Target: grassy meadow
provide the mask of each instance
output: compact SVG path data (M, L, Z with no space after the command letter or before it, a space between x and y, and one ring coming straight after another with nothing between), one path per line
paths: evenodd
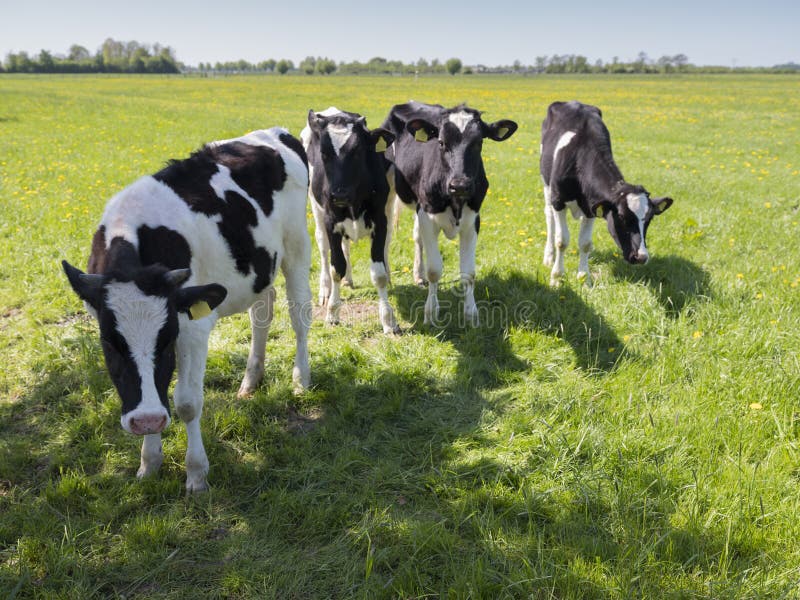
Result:
M167 77L0 77L0 598L800 598L800 139L800 78L755 75L707 77L471 77L423 78L267 77L210 79ZM421 324L425 291L412 284L411 211L403 211L392 247L392 302L405 335L383 336L377 318L377 295L369 280L367 242L353 246L355 289L344 289L343 326L325 326L318 313L309 335L313 388L297 397L290 391L293 338L285 305L279 302L269 342L265 381L251 399L236 400L250 341L245 314L220 322L211 339L202 430L211 465L209 494L184 496L185 432L176 419L164 435L165 462L158 477L136 481L140 440L120 429L118 399L104 368L97 330L60 271L61 258L85 267L92 234L108 198L138 177L208 142L279 124L299 134L308 109L338 108L362 113L378 127L391 105L411 99L452 105L466 100L488 119L513 118L521 127L509 141L483 144L490 191L482 211L476 292L485 322L475 329L459 325L457 244L441 238L445 267L440 298L445 325L432 329ZM552 290L542 259L544 236L543 198L538 168L540 124L550 101L576 99L601 106L625 178L676 203L649 228L650 263L636 268L623 263L602 223L596 227L591 289L577 283L577 224L570 218L572 240L564 286ZM319 258L314 247L311 289L316 299Z

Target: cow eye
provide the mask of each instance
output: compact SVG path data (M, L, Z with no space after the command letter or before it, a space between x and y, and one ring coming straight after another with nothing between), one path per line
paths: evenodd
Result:
M445 144L444 140L440 139L438 141L439 146L441 150L445 150Z

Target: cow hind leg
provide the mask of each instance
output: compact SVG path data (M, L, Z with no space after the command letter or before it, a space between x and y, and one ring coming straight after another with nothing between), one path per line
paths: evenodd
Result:
M579 250L579 266L577 276L579 280L591 286L591 276L589 266L589 256L593 248L592 236L595 218L589 218L581 216L578 242Z
M342 249L345 259L346 264L345 273L341 283L346 287L354 288L354 285L352 275L352 265L350 255L350 240L346 239L342 239Z
M206 478L208 473L209 464L202 440L200 422L204 400L203 395L203 384L208 348L208 339L216 320L214 315L194 321L182 320L176 346L178 374L174 395L175 411L185 425L187 437L186 464L186 493L204 492L208 487Z
M439 309L438 292L438 286L443 270L443 262L438 246L438 240L439 228L424 211L419 211L417 220L422 244L427 260L427 267L426 272L428 283L428 294L424 309L424 323L434 325L438 320Z
M400 332L388 296L389 274L386 262L386 257L388 250L388 242L390 234L388 230L388 221L376 223L371 242L371 254L372 262L370 268L371 279L377 290L379 298L379 317L384 333L388 334Z
M379 299L379 317L384 333L389 334L396 334L400 333L400 329L396 321L388 296L388 276L386 267L383 262L372 262L370 268L371 279L377 290Z
M328 303L331 292L331 279L328 267L329 263L329 241L324 222L324 213L315 206L315 202L312 198L312 205L315 222L315 237L320 256L320 266L318 304L323 307Z
M288 248L282 262L282 270L286 283L286 292L291 323L295 334L296 342L296 353L293 371L293 381L295 393L301 392L310 385L310 370L308 350L308 333L312 317L311 304L311 292L309 284L310 258L310 253L307 236L298 236L294 248Z
M547 267L552 267L554 264L554 243L555 215L554 210L550 202L550 190L549 186L544 186L544 195L545 199L544 206L544 212L546 227L546 234L547 234L544 251L543 264Z
M264 375L265 350L269 329L273 318L276 293L273 287L269 287L255 303L250 307L249 312L252 330L251 344L244 377L238 393L238 397L246 397L252 395Z
M564 264L564 256L570 240L566 214L566 210L555 211L551 206L551 210L555 213L555 245L555 260L551 272L550 285L554 287L559 286L565 271Z

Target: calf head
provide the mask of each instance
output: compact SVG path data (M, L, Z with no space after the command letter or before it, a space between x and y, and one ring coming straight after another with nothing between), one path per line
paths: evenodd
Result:
M673 201L670 197L656 198L651 198L649 193L641 186L637 186L625 183L620 183L614 189L613 199L600 202L594 208L596 216L600 216L606 219L608 230L620 249L625 260L633 264L645 264L649 259L649 253L646 246L646 233L650 223L655 215L663 213L672 205Z
M483 121L480 112L462 105L442 112L436 123L418 117L407 122L406 129L419 142L427 143L435 140L438 145L438 155L443 174L441 179L442 195L449 199L454 215L459 218L464 205L473 197L482 200L488 186L485 177L481 153L483 140L487 138L499 142L510 138L517 129L517 124L513 121L505 119L488 124Z
M86 274L63 260L62 265L73 289L95 312L99 323L101 342L107 368L122 402L121 424L126 431L139 435L157 433L163 430L170 422L167 394L168 387L176 364L175 343L179 330L178 313L185 312L192 318L202 318L222 302L228 292L219 284L182 287L191 274L189 269L168 270L159 266L150 266L137 269L130 273Z
M322 202L335 210L357 210L360 202L374 191L375 187L385 181L385 174L378 164L377 155L384 152L394 140L394 135L385 129L380 128L368 130L365 117L354 113L341 112L328 116L316 113L312 109L308 115L308 123L317 144L319 158L324 170L324 179L322 183Z

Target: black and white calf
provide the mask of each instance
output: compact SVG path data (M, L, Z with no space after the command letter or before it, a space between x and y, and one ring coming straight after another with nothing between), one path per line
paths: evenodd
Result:
M588 258L593 247L592 232L596 216L605 217L609 231L627 261L636 264L644 264L649 258L644 236L654 215L663 213L674 201L670 198L652 198L643 187L626 183L612 156L610 137L599 108L573 101L551 103L542 126L542 135L540 165L544 186L547 238L544 254L544 264L551 267L551 285L558 285L564 273L564 252L569 242L565 208L569 208L575 218L580 220L578 278L590 282Z
M178 375L174 393L175 409L187 428L186 487L189 492L205 490L208 463L200 432L204 377L209 335L218 318L249 309L252 328L252 342L240 395L250 394L263 376L266 340L273 313L275 274L279 265L285 277L290 316L297 341L293 378L298 389L309 385L307 334L311 318L310 267L310 242L306 226L305 203L308 180L306 158L301 143L281 128L256 131L239 138L209 144L185 160L173 161L157 174L139 179L110 200L93 239L87 274L63 261L70 284L98 320L106 366L122 401L121 425L128 432L144 436L138 477L156 472L162 463L161 432L170 422L167 391L177 361Z
M435 323L438 318L438 286L443 268L442 259L438 246L438 235L441 230L449 240L459 236L460 276L464 294L464 313L466 321L477 325L478 314L474 296L476 246L480 223L479 211L489 186L481 155L483 140L487 138L498 142L508 139L517 130L517 124L509 119L487 124L482 120L480 112L462 105L449 109L439 106L412 102L392 107L383 127L395 135L395 141L386 156L394 163L394 182L398 199L415 210L414 236L415 244L414 277L417 283L423 284L427 276L428 292L424 314L425 323Z
M383 154L395 136L383 129L368 130L365 118L358 114L341 111L333 106L321 112L309 111L307 125L300 134L308 156L310 182L309 195L316 226L315 234L321 257L319 299L320 305L326 305L326 322L338 323L341 304L340 287L343 280L352 287L352 274L349 248L350 242L367 237L371 238L371 278L378 291L380 321L385 333L395 333L399 331L388 297L387 287L389 283L388 250L391 234L388 226L391 206L388 202L389 190L387 171L390 165ZM330 250L330 269L327 263Z

